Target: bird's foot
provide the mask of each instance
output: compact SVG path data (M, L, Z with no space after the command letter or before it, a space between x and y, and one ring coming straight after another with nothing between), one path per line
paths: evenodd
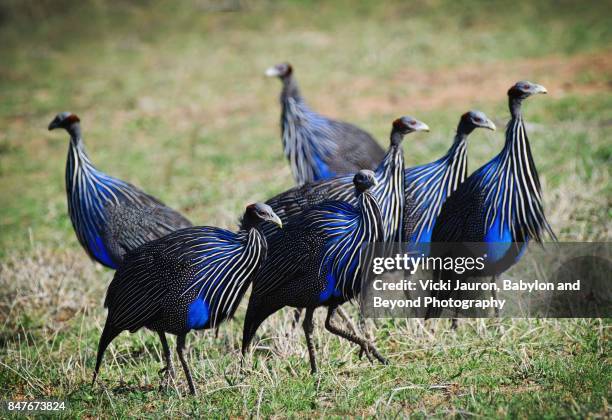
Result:
M390 364L389 363L388 359L387 359L383 356L380 353L372 344L370 350L371 352L381 364L386 365Z
M175 372L173 366L165 366L165 367L161 369L157 372L160 377L161 381L160 386L160 390L166 390L170 384L174 381L175 376Z
M360 359L361 357L364 353L370 363L373 364L374 362L374 361L370 352L370 350L368 347L368 345L365 345L361 347L360 354Z

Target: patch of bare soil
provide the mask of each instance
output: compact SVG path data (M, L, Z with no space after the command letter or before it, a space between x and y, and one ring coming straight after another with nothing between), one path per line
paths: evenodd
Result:
M463 65L458 67L427 71L416 68L404 68L386 82L391 86L401 86L403 94L373 95L369 93L380 80L362 78L352 83L353 95L358 99L349 105L350 110L360 116L367 116L373 113L392 113L402 109L413 110L430 110L446 107L457 108L470 107L470 103L499 100L512 84L520 80L528 80L545 85L552 96L561 96L568 93L578 92L588 94L612 90L612 50L595 54L582 54L571 57L549 56L531 59Z

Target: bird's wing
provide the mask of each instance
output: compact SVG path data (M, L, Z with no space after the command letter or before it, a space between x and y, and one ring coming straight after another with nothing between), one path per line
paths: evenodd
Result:
M137 204L131 202L109 203L105 208L107 223L103 236L103 240L115 261L122 261L126 253L146 243L167 235L175 230L191 226L191 222L177 212L162 204L148 200Z
M302 186L293 188L274 197L266 201L266 204L270 205L278 216L285 222L297 214L307 210L318 204L326 200L327 194L333 183L328 181L309 183Z
M216 228L206 228L205 233L201 227L199 232L189 238L183 236L176 248L183 258L187 258L193 270L191 278L186 288L181 293L181 297L191 294L199 296L207 303L210 316L209 325L214 328L223 320L232 316L248 286L252 276L265 256L265 249L262 243L255 245L253 241L263 240L259 234L253 231L236 233Z
M163 240L150 242L127 255L124 262L117 271L108 289L104 305L109 309L108 323L121 330L135 331L143 326L150 320L156 317L161 309L163 300L168 291L167 285L163 278L163 274L156 269L163 261Z
M289 220L284 228L274 233L268 240L269 251L268 256L262 267L257 274L253 284L253 294L259 296L273 292L287 281L310 276L318 277L320 273L321 263L325 257L325 253L329 244L337 242L340 237L350 236L350 232L355 223L355 208L347 203L335 201L327 201Z
M385 151L371 135L363 130L351 124L338 121L332 121L333 132L336 133L334 140L337 144L337 151L336 155L330 158L328 163L333 172L340 174L351 174L361 169L368 169L375 170L382 161L385 155Z
M340 176L327 180L309 183L299 187L295 187L280 194L266 201L266 204L270 205L283 222L287 223L289 219L329 200L337 200L354 201L353 197L354 195L352 180L352 175L347 176Z
M369 240L369 234L361 229L361 214L356 208L346 202L328 202L318 208L315 221L317 228L326 238L323 256L320 263L318 274L327 276L329 281L331 277L337 290L341 291L345 298L351 298L355 293L358 287L356 283L360 272L362 245Z
M445 201L435 222L432 234L432 242L480 242L484 239L485 225L485 215L486 211L485 204L484 193L476 187L477 180L470 177L453 192Z
M132 207L146 209L152 209L151 214L155 222L155 224L162 233L166 231L173 231L178 229L192 226L191 222L177 211L172 209L156 198L144 192L131 184L125 183L130 187L131 193L131 197L123 196L119 204L124 204Z
M305 229L294 224L288 223L281 229L276 231L270 235L266 236L268 244L268 255L254 278L252 295L259 296L271 293L289 280L303 277L313 265L321 248L322 238L316 234L313 230Z
M220 300L228 284L226 281L229 275L235 273L232 269L240 259L245 243L245 238L233 232L211 227L190 227L175 231L164 237L146 244L126 254L125 260L116 273L108 289L105 306L109 308L109 319L117 328L133 330L137 329L156 316L163 306L165 297L172 293L177 299L193 290L195 295L207 297L212 315L217 308L214 300Z

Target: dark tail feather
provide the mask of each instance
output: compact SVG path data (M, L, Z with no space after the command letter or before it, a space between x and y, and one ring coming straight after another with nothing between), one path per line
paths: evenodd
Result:
M244 356L259 326L273 313L280 308L264 308L256 304L251 300L247 309L244 324L243 331L242 354Z
M242 354L244 357L255 333L262 321L252 319L250 320L247 318L244 325L243 330L242 350Z
M92 387L96 380L103 357L105 351L108 346L116 336L120 333L110 326L107 321L103 330L99 343L95 369L93 374Z

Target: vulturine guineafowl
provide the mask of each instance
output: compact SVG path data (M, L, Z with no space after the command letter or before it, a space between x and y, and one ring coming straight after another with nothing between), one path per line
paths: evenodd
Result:
M79 118L75 114L64 112L57 115L49 125L48 129L64 128L69 134L70 138L66 170L66 187L69 214L78 239L81 244L91 258L110 268L116 269L122 261L125 253L152 240L159 238L177 229L191 226L191 222L184 217L155 198L126 182L110 176L98 170L91 162L85 151Z
M420 131L429 131L429 127L424 123L408 116L404 116L395 120L392 125L389 149L375 171L377 183L372 192L381 206L384 228L384 241L400 240L402 233L402 222L404 198L404 158L401 144L405 135ZM346 201L355 206L357 201L353 193L353 175L344 175L327 180L307 184L301 187L295 187L280 194L266 201L274 210L284 222L310 208L327 200L335 200Z
M510 88L508 94L511 119L507 126L505 144L501 152L490 161L470 175L445 202L435 223L432 235L432 243L487 243L487 269L477 274L482 276L493 275L491 281L495 282L495 276L506 270L518 261L530 240L542 243L546 231L553 240L557 240L544 214L540 182L529 144L521 111L522 101L535 94L544 94L548 92L543 86L522 80ZM441 244L444 253L462 253L458 246L445 247ZM440 311L432 309L427 316L438 316ZM447 297L447 292L439 292L438 297L443 298ZM431 253L438 255L437 250ZM493 289L494 298L496 293Z
M485 114L479 111L469 111L461 116L452 145L444 156L434 162L406 169L404 173L404 182L405 200L403 225L404 233L403 240L410 243L427 243L431 241L431 235L435 221L445 201L467 177L467 139L473 130L479 127L495 130L495 125Z
M332 319L339 305L356 297L360 293L363 262L362 245L383 240L382 213L372 189L378 183L373 171L361 170L354 177L355 190L358 197L356 207L343 201L327 201L291 219L282 231L275 232L270 238L270 253L254 280L244 324L242 352L245 353L257 329L267 317L286 306L307 309L303 325L313 374L317 371L314 348L311 337L313 329L313 314L316 307L325 306L329 309L325 326L329 331L359 345L368 356L373 355L382 362L387 362L371 343L334 325Z
M381 207L382 213L384 236L385 241L400 241L402 234L402 225L404 198L404 156L401 144L405 135L419 131L429 131L429 127L424 123L408 116L404 116L395 120L392 124L389 147L383 159L378 166L375 172L377 184L372 191ZM280 217L283 223L316 205L320 204L327 200L335 200L346 201L353 205L358 204L353 192L353 175L344 175L325 180L306 184L300 187L295 187L280 194L266 201ZM299 308L296 312L295 323L299 318L300 312Z
M270 77L279 77L283 84L280 100L282 109L281 118L281 130L284 152L289 162L295 181L298 185L346 174L353 174L360 169L375 169L384 156L384 151L371 135L351 124L330 119L311 110L306 104L300 93L290 64L282 63L268 69L265 74Z
M195 395L195 388L188 365L183 356L186 334L191 330L214 328L233 315L259 267L266 257L267 243L260 226L265 220L280 225L281 221L269 206L262 204L252 204L247 207L242 222L242 228L237 233L213 227L191 227L178 230L164 237L146 244L127 254L125 260L116 273L108 289L105 304L108 309L108 316L100 339L93 381L95 382L105 350L114 338L124 330L135 332L143 327L158 332L164 351L166 378L172 378L174 374L170 351L164 333L177 335L177 353L186 375L191 393Z

